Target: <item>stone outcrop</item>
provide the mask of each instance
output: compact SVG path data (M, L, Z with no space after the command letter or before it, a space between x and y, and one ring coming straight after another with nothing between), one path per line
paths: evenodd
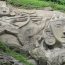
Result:
M1 41L6 43L9 47L19 48L21 51L22 52L28 53L29 55L37 61L38 61L38 64L41 65L64 65L65 63L65 50L64 52L65 48L65 14L60 12L54 11L42 11L38 10L38 11L32 13L26 12L19 12L9 11L12 9L10 9L6 6L2 5L2 7L0 7L0 12L1 10L0 15L0 39ZM33 63L36 61L32 61ZM31 63L31 60L30 61Z
M37 60L39 60L39 64L41 65L45 65L43 64L48 65L46 64L51 65L64 65L65 63L65 50L64 52L65 48L65 33L64 35L65 31L64 32L65 28L65 15L62 14L60 17L59 13L55 13L53 17L52 15L52 18L47 22L43 31L42 37L40 37L44 39L41 40L40 38L41 41L39 47L35 48L34 50L30 51L30 53L32 56L33 57Z

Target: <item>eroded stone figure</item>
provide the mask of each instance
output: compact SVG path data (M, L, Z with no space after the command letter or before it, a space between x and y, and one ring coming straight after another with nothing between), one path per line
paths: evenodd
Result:
M27 13L23 13L17 14L14 12L9 10L11 9L7 7L6 2L0 1L1 5L0 3L1 7L0 5L0 40L3 42L7 43L7 45L15 47L17 47L21 48L21 45L17 36L20 29L18 29L24 26L28 23L30 19L28 14ZM13 12L14 14L15 15L12 14Z
M23 45L24 48L27 48L24 50L28 50L28 51L34 48L39 45L36 40L36 35L44 28L45 24L45 20L40 17L36 15L33 15L33 13L30 14L30 19L29 23L25 26L21 28L20 29L18 36L18 37ZM40 35L41 34L37 35L40 36Z
M42 17L37 15L36 13L30 13L22 12L18 13L11 11L10 10L6 5L6 2L3 6L3 3L2 6L0 8L0 39L1 41L6 43L8 46L16 48L20 48L21 52L23 52L23 51L27 53L38 61L39 61L39 64L42 65L64 65L65 63L65 20L64 15L62 16L63 15L59 15L59 13L56 13L53 17L52 15L52 19L51 17L45 18ZM12 14L13 13L15 14Z
M1 1L1 4L0 5L3 5L1 6L0 7L0 12L1 10L0 15L0 40L1 40L6 43L12 46L20 47L20 49L22 49L28 52L30 51L28 50L31 50L36 47L40 45L37 43L35 36L36 38L36 34L37 34L44 28L46 19L42 19L44 18L38 16L34 13L29 13L31 14L24 12L17 13L13 11L9 11L12 10L8 8L6 4L6 2ZM14 14L15 15L12 14L13 12Z
M32 56L38 60L39 58L39 64L42 65L64 65L65 63L65 19L63 16L63 18L52 20L54 21L49 21L49 23L47 23L45 29L43 31L43 41L42 41L40 46L37 48L36 48L31 52L30 52Z

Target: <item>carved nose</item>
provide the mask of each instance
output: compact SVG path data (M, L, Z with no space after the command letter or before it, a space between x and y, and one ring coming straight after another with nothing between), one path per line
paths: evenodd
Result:
M64 25L63 33L65 36L65 27Z
M65 32L62 33L65 35Z

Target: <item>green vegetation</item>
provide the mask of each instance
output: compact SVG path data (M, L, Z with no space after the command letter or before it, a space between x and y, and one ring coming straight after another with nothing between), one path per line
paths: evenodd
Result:
M38 9L43 9L45 7L52 7L53 9L65 11L65 0L7 0L7 2L16 6L17 6L29 9L35 8Z
M16 52L11 50L5 43L1 42L0 43L0 53L4 52L5 53L8 55L12 56L13 57L26 65L33 65L31 63L27 62L27 57L22 54L20 54Z

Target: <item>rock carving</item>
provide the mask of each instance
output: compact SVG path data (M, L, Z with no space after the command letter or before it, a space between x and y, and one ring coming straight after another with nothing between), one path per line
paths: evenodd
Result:
M44 18L41 16L39 16L35 13L19 12L21 13L16 14L15 12L9 10L12 10L8 8L5 2L4 1L4 5L3 3L1 7L0 5L0 39L1 41L6 43L7 44L11 47L14 46L14 48L16 47L20 49L22 53L24 51L26 53L27 53L37 61L38 61L39 65L64 65L65 63L65 15L57 12L52 13L55 14L51 16L53 17ZM15 13L14 15L10 14L12 13Z

